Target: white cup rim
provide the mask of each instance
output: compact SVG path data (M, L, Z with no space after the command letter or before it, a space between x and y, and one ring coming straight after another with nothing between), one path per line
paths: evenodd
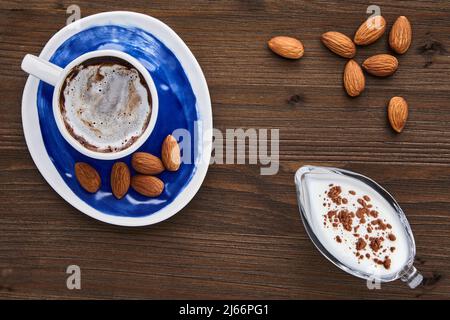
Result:
M54 88L53 100L52 102L53 114L58 128L64 139L74 148L79 152L88 157L101 160L114 160L122 158L131 154L141 147L149 137L155 127L158 114L159 103L157 90L153 79L147 69L135 58L125 52L109 49L107 50L98 50L88 52L78 57L72 61L64 68L58 81ZM124 60L129 63L141 73L147 83L151 96L151 113L149 122L143 133L137 138L135 142L125 149L115 152L101 152L88 149L84 146L68 132L61 114L59 103L62 86L67 76L74 67L87 60L98 57L115 57Z

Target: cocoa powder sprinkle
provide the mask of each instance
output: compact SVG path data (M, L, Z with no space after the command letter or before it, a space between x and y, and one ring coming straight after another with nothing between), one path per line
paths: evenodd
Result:
M391 233L391 234L388 235L389 240L391 241L395 241L396 240L396 236L395 235Z
M336 204L340 205L342 201L342 199L340 195L342 191L341 187L339 186L332 186L328 192L327 194L328 196L331 200L333 202Z
M344 229L348 231L352 231L353 218L353 214L350 212L346 210L340 210L338 214L338 218Z
M369 213L370 216L376 218L378 217L378 212L375 210L371 210Z
M364 240L365 239L359 238L356 244L356 250L359 250L357 251L361 250L365 249L365 248L367 244Z
M391 259L388 257L386 257L383 263L384 267L387 269L389 269L391 265Z
M367 203L362 199L358 199L357 201L362 207L366 208L367 207Z
M371 249L375 252L376 252L381 248L382 244L381 245L382 241L381 238L376 237L372 237L371 239L370 237L370 245L369 245Z
M323 206L329 210L324 216L324 224L328 229L330 225L336 230L340 230L341 235L335 235L335 242L340 243L345 242L348 247L359 260L366 258L371 259L378 265L382 266L386 269L389 269L392 263L391 258L387 256L383 259L380 257L386 253L393 253L396 247L390 246L383 247L383 242L385 238L395 242L396 238L392 232L387 231L387 229L392 229L392 226L384 220L380 218L380 213L376 210L376 206L372 205L371 199L368 195L364 195L357 198L350 198L353 203L349 205L350 201L346 198L342 196L343 190L341 186L334 184L330 184L329 189L325 191L325 195ZM349 234L358 240L351 240L348 238L342 238L342 231L351 233ZM355 190L349 190L347 194L356 195ZM361 226L363 227L361 231L358 231ZM353 211L349 210L352 205ZM373 236L370 236L371 232Z

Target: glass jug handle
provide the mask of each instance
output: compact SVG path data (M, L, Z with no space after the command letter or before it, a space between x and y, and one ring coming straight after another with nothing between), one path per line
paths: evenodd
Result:
M411 289L415 289L417 287L422 283L423 279L423 277L413 265L411 265L400 278L403 282L406 282Z

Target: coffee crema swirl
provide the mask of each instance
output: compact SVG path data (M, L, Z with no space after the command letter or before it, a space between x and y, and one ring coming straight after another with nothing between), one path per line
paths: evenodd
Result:
M88 60L73 68L66 78L61 90L59 105L64 124L71 136L89 150L106 153L121 151L131 146L144 132L149 125L152 99L147 83L141 73L129 63L116 57L102 57Z

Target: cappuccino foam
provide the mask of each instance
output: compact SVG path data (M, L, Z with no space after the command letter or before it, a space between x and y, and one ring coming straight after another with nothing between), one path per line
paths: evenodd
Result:
M74 68L66 79L61 91L60 110L66 127L72 136L88 149L99 152L117 152L129 147L143 134L149 123L151 111L151 98L148 86L140 73L132 66L125 62L114 61L89 64L85 63Z

